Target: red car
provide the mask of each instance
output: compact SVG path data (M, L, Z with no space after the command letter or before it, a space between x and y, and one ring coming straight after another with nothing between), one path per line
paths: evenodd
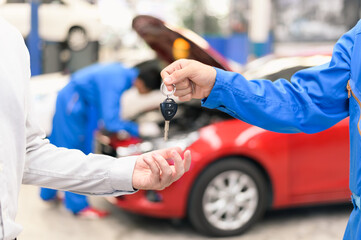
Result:
M268 131L235 119L221 112L200 107L199 101L180 104L176 117L170 123L170 139L165 143L161 137L141 141L137 139L120 140L113 136L98 133L98 148L100 152L120 157L175 145L192 151L192 168L179 180L163 191L140 191L134 194L113 198L112 202L123 209L140 214L163 218L188 218L193 226L204 234L212 236L228 236L240 234L254 224L266 210L294 206L348 201L350 196L348 188L348 166L349 152L348 119L344 120L327 130L316 134L284 134ZM149 45L159 53L161 58L169 62L174 60L171 46L174 40L180 37L190 42L190 46L197 49L198 55L189 53L190 57L221 68L228 69L216 56L216 60L207 53L207 48L202 48L186 37L167 27L160 21L150 17L142 16L134 20L135 29L143 36ZM329 60L329 56L304 56L279 58L270 57L258 60L242 73L250 78L264 78L274 80L280 77L289 79L294 72L303 68L321 64ZM148 115L160 114L158 108L138 116L135 121ZM164 121L159 117L159 125L163 128ZM158 39L167 39L166 43L159 42Z

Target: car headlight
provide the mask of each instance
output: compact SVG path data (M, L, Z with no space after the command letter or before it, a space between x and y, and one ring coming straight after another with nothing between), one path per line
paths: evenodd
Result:
M179 147L183 150L184 150L199 138L199 131L195 131L190 133L178 135L171 138L166 141L165 142L163 138L159 138L153 139L149 141L145 141L141 143L135 144L130 145L126 147L119 147L116 149L117 155L117 157L122 157L139 154L145 153L153 150L166 148L173 147Z

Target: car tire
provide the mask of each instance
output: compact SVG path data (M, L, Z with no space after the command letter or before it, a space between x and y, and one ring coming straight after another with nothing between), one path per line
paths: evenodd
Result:
M69 49L73 51L80 51L86 48L89 43L89 40L86 31L81 27L72 27L69 31L67 39L67 44Z
M237 235L241 234L254 224L264 213L270 198L267 181L262 173L256 165L244 159L234 158L228 158L219 160L208 167L204 170L196 181L190 195L188 207L188 216L191 223L196 230L206 235L216 237L223 237Z

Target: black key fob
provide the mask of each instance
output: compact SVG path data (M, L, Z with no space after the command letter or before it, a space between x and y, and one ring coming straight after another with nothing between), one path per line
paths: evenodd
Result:
M163 116L166 121L170 121L175 115L177 111L178 105L174 100L170 98L166 98L160 105L160 108Z

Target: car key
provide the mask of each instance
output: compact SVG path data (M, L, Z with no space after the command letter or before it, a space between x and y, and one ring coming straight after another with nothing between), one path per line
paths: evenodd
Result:
M164 131L164 140L166 141L168 140L168 136L170 120L174 117L177 111L178 105L170 96L175 92L175 85L173 91L169 93L164 91L164 83L162 83L161 90L162 94L167 96L165 97L167 97L160 105L161 112L165 120Z
M163 116L165 120L164 133L164 140L166 141L168 138L169 125L170 121L175 115L176 114L178 105L177 104L171 97L170 99L167 95L167 98L160 104L160 108Z

